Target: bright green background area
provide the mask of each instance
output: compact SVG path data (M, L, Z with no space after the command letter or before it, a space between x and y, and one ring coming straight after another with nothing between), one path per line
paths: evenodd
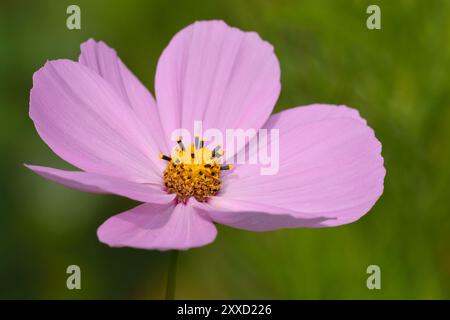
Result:
M328 229L295 229L264 233L253 233L220 226L217 240L209 246L180 253L177 292L177 298L376 298L450 298L450 97L450 1L438 1L143 1L14 1L0 2L0 298L163 298L169 253L129 249L111 249L98 242L95 229L108 217L134 206L134 202L116 197L86 194L64 188L41 178L24 168L22 162L68 168L38 137L28 116L28 101L33 73L49 59L78 57L80 43L91 37L105 41L115 48L124 61L152 91L156 62L162 50L177 31L196 20L217 18L242 29L255 31L274 45L282 70L282 93L275 110L316 102L350 105L358 109L381 140L387 173L384 194L369 214L354 224ZM78 3L82 11L82 31L69 31L65 26L67 5ZM370 32L365 26L367 5L378 3L382 11L382 30ZM382 290L372 292L366 288L366 267L372 264L380 265L382 272ZM66 290L66 266L76 264L82 268L82 291Z

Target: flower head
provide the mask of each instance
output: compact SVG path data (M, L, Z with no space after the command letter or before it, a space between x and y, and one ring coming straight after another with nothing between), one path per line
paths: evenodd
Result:
M115 247L125 246L148 249L187 249L212 243L217 233L214 222L251 231L264 231L282 228L306 227L311 228L337 226L355 221L370 210L382 193L385 173L380 143L356 110L343 106L317 104L294 108L270 116L280 91L280 68L272 47L255 33L243 32L220 21L205 21L192 24L175 35L159 59L155 81L156 102L151 94L128 69L113 50L104 43L90 40L82 44L78 62L67 60L50 61L34 74L30 100L30 115L40 136L55 153L81 171L66 171L40 166L27 166L32 170L49 179L78 190L119 195L144 203L134 208L112 217L100 226L97 233L100 241ZM182 127L194 133L194 121L202 121L204 128L215 128L221 131L231 128L250 129L279 129L279 172L274 175L259 175L260 164L239 164L234 167L226 163L220 146L208 146L199 136L191 143L180 137L173 143L170 135Z
M181 146L174 152L172 157L166 156L161 154L160 158L169 162L164 173L164 184L168 193L175 193L178 200L184 202L193 196L198 202L205 202L208 198L217 194L221 188L221 183L220 176L222 171L231 169L233 165L221 165L216 149L210 150L203 145L203 141L196 137L196 143L191 145L186 149L182 142L182 138L178 138L177 143Z

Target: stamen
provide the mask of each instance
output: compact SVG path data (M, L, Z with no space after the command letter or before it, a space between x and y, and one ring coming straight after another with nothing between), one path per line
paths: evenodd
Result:
M200 149L199 144L200 138L197 134L195 137L195 149Z
M171 157L161 154L160 153L160 158L167 161L171 161L173 159Z
M221 155L220 151L219 151L221 147L220 143L219 145L216 146L212 151L211 159L215 157L219 158Z
M185 149L184 145L182 141L182 137L179 137L177 140L177 142L182 151L186 150Z

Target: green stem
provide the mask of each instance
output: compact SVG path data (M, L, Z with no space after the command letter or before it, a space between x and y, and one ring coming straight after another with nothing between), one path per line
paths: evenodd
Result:
M170 257L168 275L167 280L166 293L166 297L165 295L166 300L174 300L175 296L176 280L176 275L177 263L179 251L174 249L171 253Z

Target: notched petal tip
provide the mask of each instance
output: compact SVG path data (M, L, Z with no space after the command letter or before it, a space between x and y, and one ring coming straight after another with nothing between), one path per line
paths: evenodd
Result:
M267 120L278 98L281 86L280 81L280 67L272 45L264 40L255 32L246 32L228 25L222 21L197 21L178 32L164 50L158 62L155 84L155 91L159 107L165 111L160 116L167 134L181 127L190 129L195 120L202 120L204 127L216 128L223 131L227 128L260 128Z

